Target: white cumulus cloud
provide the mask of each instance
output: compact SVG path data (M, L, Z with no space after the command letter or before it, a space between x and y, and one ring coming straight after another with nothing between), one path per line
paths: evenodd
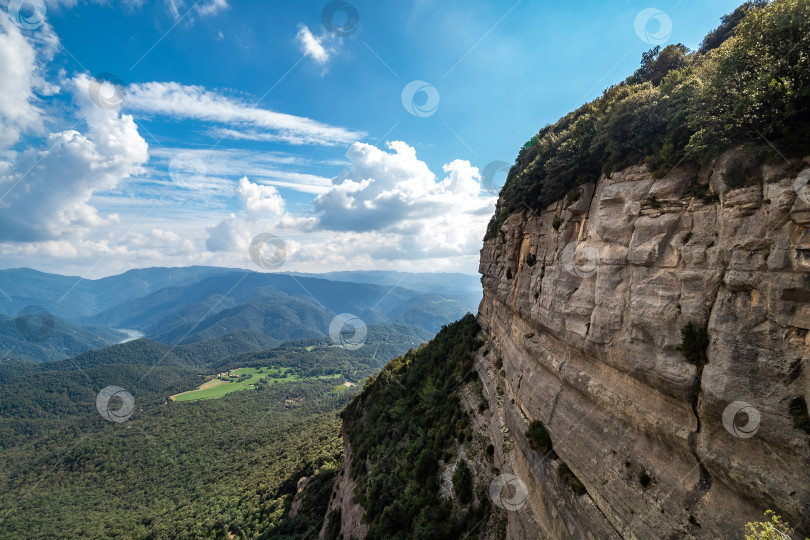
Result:
M268 232L297 245L295 253L288 252L288 265L313 270L328 268L351 268L414 267L420 261L437 271L473 266L496 199L492 196L481 196L480 171L466 160L455 160L443 166L440 179L417 156L414 148L401 141L393 141L384 150L364 143L354 143L348 151L349 167L331 181L333 185L314 199L311 213L292 215L284 211L284 201L274 188L253 183L246 178L240 180L237 191L244 210L207 229L209 237L206 243L209 251L243 251L252 234Z
M237 193L244 206L246 215L248 219L253 221L264 218L279 218L284 212L284 201L276 188L272 186L267 186L255 184L250 182L247 177L242 177L239 181L237 188Z
M33 44L24 37L18 28L4 12L0 18L0 151L5 150L18 142L23 132L43 132L43 112L39 104L35 90L43 85L39 72L38 54ZM45 26L42 30L49 33L49 27Z
M251 229L255 229L252 234L262 233L258 228L268 226L276 226L279 222L291 219L284 211L285 202L275 187L253 183L246 177L242 177L238 183L236 191L243 208L242 216L233 213L216 225L206 228L208 237L205 243L208 252L240 252L247 253L247 249L251 236Z
M88 202L94 193L115 188L119 182L139 172L148 159L148 145L139 134L132 117L98 107L91 102L88 93L89 79L83 74L67 81L72 99L86 119L86 131L82 133L74 129L49 134L44 147L29 147L0 168L0 240L28 242L79 237L88 229L118 221L116 215L103 216ZM31 61L31 57L23 50L23 61Z
M206 242L206 248L211 252L224 252L241 251L246 252L249 241L249 233L243 222L237 219L236 214L231 214L228 218L215 225L206 229L209 236Z
M319 228L337 231L379 231L420 228L445 216L464 214L475 216L489 214L492 200L480 198L479 170L465 161L457 160L443 167L447 177L439 181L426 164L417 158L414 148L401 141L388 143L389 153L370 144L354 143L346 154L351 166L336 178L331 189L315 198L313 205L319 216Z

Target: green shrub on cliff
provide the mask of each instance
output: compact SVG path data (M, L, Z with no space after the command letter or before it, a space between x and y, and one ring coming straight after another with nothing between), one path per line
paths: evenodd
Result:
M682 342L677 348L692 365L703 366L707 361L707 352L710 340L709 339L708 331L706 327L696 327L692 322L688 322L681 330Z
M469 504L473 499L473 476L465 459L460 459L452 478L454 493L461 504Z
M751 522L746 525L746 531L751 534L745 534L745 540L789 540L792 536L794 531L781 517L771 510L766 510L765 515L768 520L764 522Z
M781 153L800 157L810 149L810 3L806 0L776 0L770 4L760 0L748 2L723 19L721 26L707 36L699 52L690 52L681 44L652 49L643 55L641 67L629 79L604 91L603 95L541 130L520 151L501 192L500 204L486 235L492 237L509 214L529 209L536 213L563 197L579 184L596 181L601 173L608 174L633 164L645 163L655 176L661 177L681 162L706 163L728 147L749 143L764 145L763 136L775 144Z
M790 402L789 409L793 422L794 428L799 429L810 435L810 414L808 410L808 406L804 397L800 396L795 398Z
M526 434L532 448L539 453L546 454L552 452L553 448L551 437L549 433L542 422L538 420L531 422L528 430Z
M584 485L576 476L566 463L560 463L558 467L558 472L561 478L572 490L577 496L585 495L588 492Z

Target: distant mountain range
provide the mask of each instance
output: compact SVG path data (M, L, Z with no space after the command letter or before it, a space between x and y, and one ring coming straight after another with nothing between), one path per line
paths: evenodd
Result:
M128 336L118 330L134 330L148 338L169 345L197 343L243 331L267 338L277 344L285 341L329 336L331 323L338 314L350 313L367 325L395 324L415 327L431 334L468 311L475 312L481 296L478 279L462 274L413 274L397 272L335 272L324 274L280 274L211 267L138 269L96 280L45 273L29 269L0 270L0 361L52 361L68 358L86 351L119 343ZM42 331L48 335L22 335L19 330L20 314L35 306L51 319ZM32 325L43 323L34 317Z
M291 273L291 275L310 277L339 281L373 284L388 286L396 286L426 293L440 293L452 295L464 295L471 294L481 296L481 286L479 277L458 273L411 273L392 271L337 271L320 274Z

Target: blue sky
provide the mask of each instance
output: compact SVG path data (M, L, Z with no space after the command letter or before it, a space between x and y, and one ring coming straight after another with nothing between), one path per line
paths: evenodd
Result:
M413 2L288 2L217 0L110 1L50 0L3 1L0 65L0 209L0 253L3 267L27 266L49 271L95 277L136 267L205 264L258 268L248 255L250 240L260 233L272 233L285 243L285 260L273 270L393 269L476 273L479 246L496 198L482 186L481 171L492 161L513 162L520 146L540 129L634 72L642 52L657 44L681 42L693 49L738 1L646 1L498 2L420 0ZM324 24L322 14L330 9L336 14Z

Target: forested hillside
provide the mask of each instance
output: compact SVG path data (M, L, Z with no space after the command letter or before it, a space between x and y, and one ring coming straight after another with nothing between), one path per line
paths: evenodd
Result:
M396 286L409 274L353 272L349 281L204 267L142 269L95 281L25 270L1 270L0 327L0 451L5 466L0 473L0 536L115 538L238 537L311 538L323 520L334 474L342 459L337 413L387 360L429 340L443 324L474 308L474 295L460 283L460 297L441 294L448 277L421 275L423 292ZM219 386L199 400L174 400L180 393ZM103 409L98 400L112 387L114 405ZM221 375L239 369L258 374L238 378ZM118 343L139 333L147 337ZM299 494L299 480L308 488Z
M366 378L375 373L385 361L429 339L431 332L408 325L369 326L363 347L353 349L336 346L328 336L281 344L261 334L241 330L207 341L174 347L142 339L87 353L65 360L38 364L24 363L0 365L0 453L6 466L0 472L0 529L3 535L44 537L127 538L226 537L311 538L325 515L332 478L342 458L338 414ZM224 371L242 367L285 368L285 381L264 381L250 389L210 400L174 402L168 396L194 388ZM98 391L113 383L133 396L134 409L125 423L109 423L97 410ZM289 514L301 477L308 487L293 516Z
M31 360L45 362L64 359L91 349L106 347L118 343L126 338L126 334L104 326L75 326L65 320L34 309L12 318L0 314L0 363L12 361Z
M478 378L472 367L473 354L481 345L478 324L471 314L459 321L445 327L428 343L393 360L377 375L368 380L362 392L351 402L343 413L348 441L353 449L351 477L356 483L355 497L365 510L364 520L369 526L367 539L408 538L432 539L459 538L482 527L492 511L486 489L477 489L469 472L454 476L451 486L438 473L453 465L466 467L465 455L471 457L474 452L472 432L467 415L459 403L461 384ZM329 517L332 531L341 517L333 512ZM455 496L444 497L442 493L449 490Z

